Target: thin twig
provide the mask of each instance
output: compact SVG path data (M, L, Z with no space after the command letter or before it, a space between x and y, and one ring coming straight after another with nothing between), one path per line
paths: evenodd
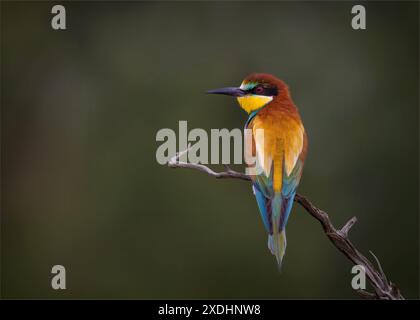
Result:
M249 176L242 173L237 172L227 167L227 171L221 172L216 172L204 165L200 164L196 164L179 161L179 158L186 153L192 148L190 144L187 149L177 154L168 162L168 166L172 168L188 168L198 170L208 174L209 175L218 179L231 178L241 179L243 180L250 181L251 179Z
M386 276L382 268L381 264L379 260L376 256L372 251L369 251L370 253L374 258L376 262L380 273L385 280L388 281Z
M370 252L376 261L378 268L377 270L373 265L364 255L359 252L348 238L348 234L351 228L356 223L357 218L353 217L340 229L336 229L330 220L329 215L324 211L316 207L305 197L299 194L296 194L294 201L301 205L309 214L319 221L326 235L334 246L341 252L355 265L359 265L363 267L369 282L374 290L374 294L363 290L356 290L363 298L371 299L394 300L403 300L404 298L395 284L389 282L385 274L377 257L371 252ZM168 166L172 168L187 168L200 171L218 179L227 179L227 178L251 181L251 177L243 173L232 170L229 166L225 165L226 171L217 172L204 165L179 161L180 157L185 154L190 150L191 146L190 144L187 149L177 154L168 162Z

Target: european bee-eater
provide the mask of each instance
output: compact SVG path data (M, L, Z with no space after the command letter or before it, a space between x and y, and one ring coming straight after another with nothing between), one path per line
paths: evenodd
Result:
M208 93L229 95L236 97L239 104L249 115L244 128L252 129L252 149L257 159L263 159L259 165L263 168L259 172L251 176L253 183L253 189L264 225L268 235L268 246L271 252L276 258L279 268L281 267L286 248L286 236L285 229L292 207L297 188L300 181L307 151L307 139L304 127L297 109L293 102L287 85L281 80L269 74L250 74L239 87L230 87L207 91ZM261 129L263 130L263 139L255 133Z

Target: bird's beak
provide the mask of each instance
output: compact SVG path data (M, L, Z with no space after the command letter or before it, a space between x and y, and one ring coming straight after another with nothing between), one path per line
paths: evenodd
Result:
M225 87L227 88L223 88L211 90L207 91L208 94L219 94L228 95L236 97L241 97L245 95L246 95L246 91L243 90L239 88L233 87Z

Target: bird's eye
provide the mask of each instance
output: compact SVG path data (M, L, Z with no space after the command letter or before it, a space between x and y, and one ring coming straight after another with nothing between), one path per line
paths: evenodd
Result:
M262 94L264 92L264 88L260 86L259 86L255 88L255 93L258 94Z

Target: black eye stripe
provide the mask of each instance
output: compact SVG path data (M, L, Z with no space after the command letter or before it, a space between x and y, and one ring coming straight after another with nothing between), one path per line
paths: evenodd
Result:
M278 91L276 87L269 87L257 86L247 92L254 94L268 96L274 96L278 95ZM263 89L261 92L261 88Z

